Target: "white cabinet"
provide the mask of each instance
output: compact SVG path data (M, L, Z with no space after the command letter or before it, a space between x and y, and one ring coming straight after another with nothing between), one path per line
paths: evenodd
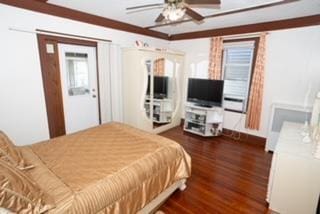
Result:
M206 137L214 136L218 136L221 135L222 131L223 115L223 108L217 107L208 108L197 106L190 104L185 107L185 115L184 130L191 133Z
M274 211L284 214L315 214L320 192L320 160L315 158L313 155L315 144L311 143L302 143L301 128L304 124L284 122L274 153L270 172L267 199L269 203L269 208Z
M305 121L309 121L311 117L311 107L307 106L307 107L296 105L284 103L274 103L272 104L271 113L271 120L270 120L268 133L266 145L265 150L268 151L274 151L275 148L279 137L280 131L284 122L287 121L299 123L304 123Z

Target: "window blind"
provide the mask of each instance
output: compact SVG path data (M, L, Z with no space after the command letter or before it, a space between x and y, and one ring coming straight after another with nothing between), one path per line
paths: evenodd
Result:
M224 85L224 98L232 98L239 99L243 100L246 105L249 91L249 87L251 75L252 63L253 57L254 47L253 43L249 43L243 44L239 43L237 44L231 44L224 46L223 69L223 74L225 82Z

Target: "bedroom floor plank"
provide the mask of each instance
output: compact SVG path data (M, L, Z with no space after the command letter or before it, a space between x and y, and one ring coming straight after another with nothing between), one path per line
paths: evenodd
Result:
M203 138L184 132L180 126L175 128L161 134L161 135L176 141L182 145L191 156L192 160L192 176L188 179L186 190L182 192L178 190L159 208L166 214L177 213L249 213L268 213L268 207L265 201L270 166L271 164L272 154L264 152L264 144L244 142L238 142L227 137L209 138Z

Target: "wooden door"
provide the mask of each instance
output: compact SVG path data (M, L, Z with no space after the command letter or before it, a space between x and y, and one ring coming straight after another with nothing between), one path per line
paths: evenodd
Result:
M59 55L58 44L67 44L87 46L93 47L97 47L97 43L89 41L60 37L52 36L48 35L38 34L38 42L40 58L42 75L44 92L45 96L46 105L50 138L61 136L66 134L65 118L63 100L61 80L61 76L59 59ZM99 122L100 120L100 110L99 112Z

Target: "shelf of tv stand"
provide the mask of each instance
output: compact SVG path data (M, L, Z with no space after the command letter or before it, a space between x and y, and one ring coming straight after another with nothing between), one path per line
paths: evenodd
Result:
M154 98L152 107L151 106L150 97L146 97L145 102L145 108L146 110L149 114L150 116L150 106L152 109L153 107L153 122L156 123L162 124L166 123L170 123L172 119L172 115L171 115L173 111L172 103L172 99L165 98L163 99L158 99Z
M193 121L195 120L186 119L187 122L196 124L204 126L207 124L203 122Z
M197 135L199 135L205 137L207 136L204 134L204 133L192 130L193 129L185 129L183 130Z
M206 114L206 113L202 111L202 112L195 113L194 111L186 110L186 113L197 114L203 116L207 115Z

